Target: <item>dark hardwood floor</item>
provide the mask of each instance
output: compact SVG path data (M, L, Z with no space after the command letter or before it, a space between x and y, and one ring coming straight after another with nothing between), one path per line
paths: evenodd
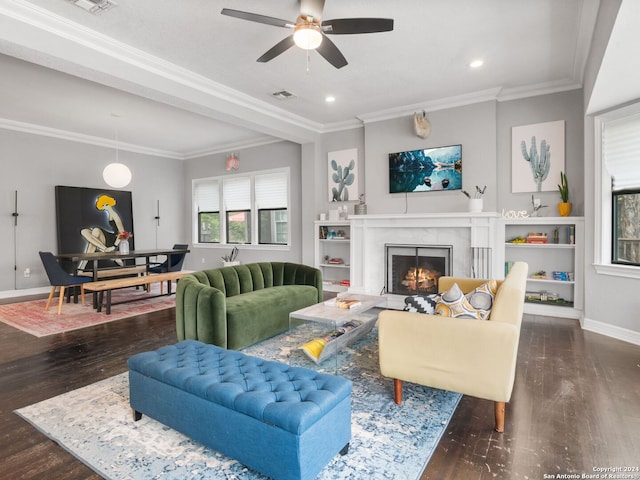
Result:
M493 432L493 404L488 401L464 397L421 479L542 479L546 475L594 473L593 467L640 466L640 347L581 330L576 322L562 319L527 316L523 325L514 393L511 403L507 405L506 430L503 435ZM170 309L81 330L38 339L0 322L0 477L15 479L100 479L95 473L16 415L13 410L126 371L126 359L136 353L175 342L174 310Z

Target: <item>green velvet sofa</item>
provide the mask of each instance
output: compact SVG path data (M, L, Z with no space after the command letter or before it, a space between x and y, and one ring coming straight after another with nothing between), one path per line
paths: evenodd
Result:
M178 340L192 339L229 349L238 350L287 330L289 325L288 317L290 312L321 302L323 298L321 270L301 264L277 262L261 262L193 272L181 278L177 285L176 298L176 327Z

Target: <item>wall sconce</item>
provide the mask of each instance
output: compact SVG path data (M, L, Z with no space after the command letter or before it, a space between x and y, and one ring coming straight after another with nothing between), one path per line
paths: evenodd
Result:
M226 161L226 171L235 170L239 169L239 159L237 154L233 153L229 155L228 154Z

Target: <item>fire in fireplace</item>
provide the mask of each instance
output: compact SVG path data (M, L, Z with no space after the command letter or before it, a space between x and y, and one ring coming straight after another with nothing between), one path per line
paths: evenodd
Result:
M450 275L452 251L452 246L410 245L397 245L385 244L386 268L386 289L387 293L402 295L425 294L438 293L438 278L444 275Z

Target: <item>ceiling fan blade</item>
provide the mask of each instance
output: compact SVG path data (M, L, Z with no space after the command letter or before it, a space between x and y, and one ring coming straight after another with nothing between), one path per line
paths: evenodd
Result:
M296 23L290 21L277 18L236 10L226 8L222 8L221 14L241 19L274 26L286 28L293 28Z
M345 19L335 19L322 22L322 29L325 34L359 34L392 31L394 26L394 20L383 18L347 18Z
M316 19L320 19L323 13L325 1L323 0L300 0L300 11L301 15L306 15L311 16Z
M256 60L259 62L264 63L269 61L283 53L290 48L294 46L293 34L278 43L273 47L262 55L261 57Z
M323 34L323 40L319 47L315 50L323 57L336 68L341 68L347 65L348 63L344 56L332 41L327 37Z

